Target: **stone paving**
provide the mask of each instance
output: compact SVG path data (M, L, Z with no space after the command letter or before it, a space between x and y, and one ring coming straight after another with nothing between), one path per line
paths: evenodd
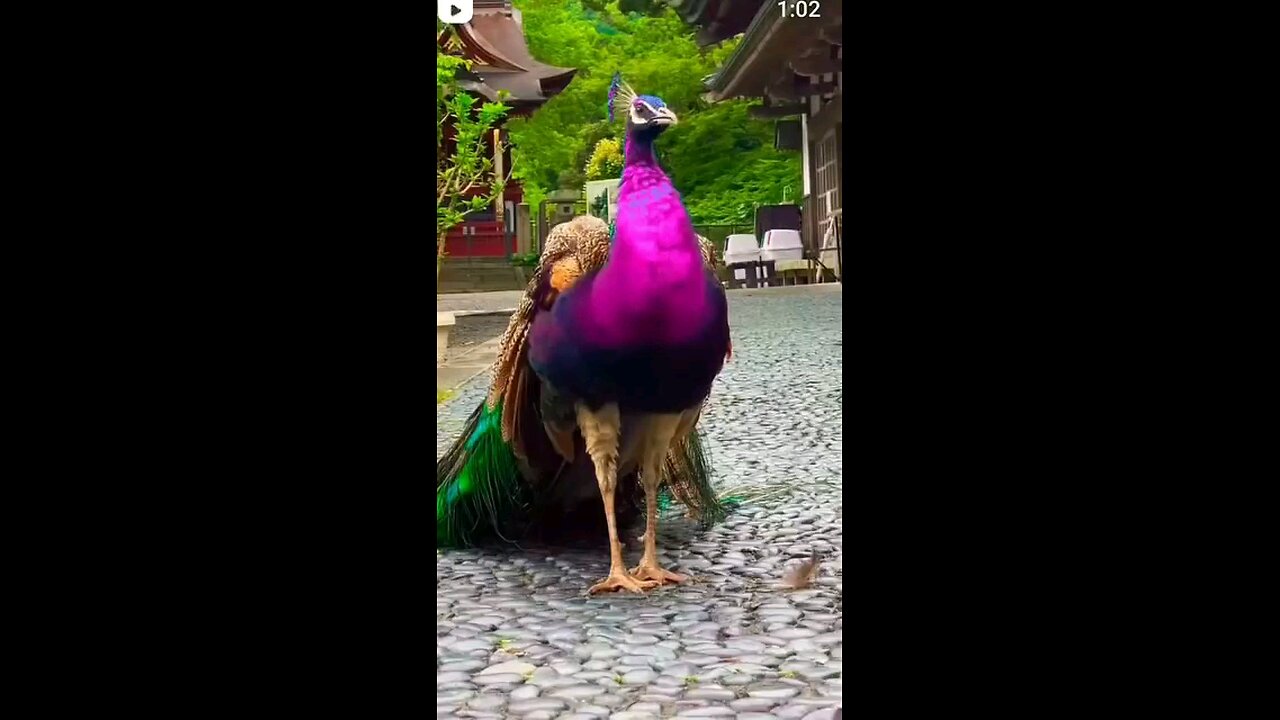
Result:
M718 487L756 486L780 489L771 497L743 505L725 521L705 531L685 519L665 517L659 533L660 563L695 578L689 583L638 594L584 595L587 587L607 574L608 545L572 549L518 548L437 552L437 713L438 717L613 718L620 720L663 717L834 718L842 702L841 285L729 292L734 356L718 379L701 422ZM458 396L438 409L438 457L487 390L488 372L461 387ZM781 587L782 574L815 551L824 559L816 584L800 591ZM624 532L629 567L638 560L642 526Z
M523 291L492 291L473 293L451 293L438 295L436 301L436 310L442 312L496 312L513 310L518 306L523 295Z

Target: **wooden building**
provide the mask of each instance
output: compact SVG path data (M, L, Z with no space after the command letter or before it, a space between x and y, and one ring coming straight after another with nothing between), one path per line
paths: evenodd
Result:
M698 28L698 39L701 44L708 45L716 43L744 32L763 3L762 0L667 0L668 4L672 5L684 20Z
M785 12L775 0L671 0L686 21L699 27L699 40L707 45L743 33L741 42L722 68L706 82L711 99L762 98L763 106L751 109L753 117L777 119L779 126L776 134L779 147L793 147L803 152L803 231L808 247L820 248L830 220L842 216L842 0L823 0L803 3L803 18L797 10L797 2L784 2ZM824 258L832 258L834 253L824 253ZM810 16L816 8L818 17Z
M508 117L529 116L549 99L565 89L576 73L576 69L555 67L539 62L531 56L525 40L520 13L509 0L474 0L474 13L471 22L449 26L456 31L456 41L448 30L437 38L441 48L449 42L460 42L460 56L472 61L472 69L458 73L459 86L486 101L497 101L499 91L510 93L504 102L512 108ZM514 180L505 187L501 204L486 211L470 214L462 225L451 230L447 238L446 250L450 257L507 257L514 249L516 206L523 201L523 192L519 182ZM495 154L494 165L505 173L512 167L509 148L500 158ZM498 137L505 145L507 140L505 129L498 129ZM446 128L446 143L451 135Z

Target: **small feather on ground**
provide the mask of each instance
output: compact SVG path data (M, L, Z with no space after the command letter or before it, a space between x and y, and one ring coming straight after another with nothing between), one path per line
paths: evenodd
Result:
M815 548L810 559L804 561L797 565L790 568L784 575L781 584L785 587L793 589L799 589L809 586L817 579L821 563Z

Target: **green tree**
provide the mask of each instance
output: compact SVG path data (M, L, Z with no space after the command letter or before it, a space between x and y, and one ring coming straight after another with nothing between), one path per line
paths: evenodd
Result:
M604 138L597 142L586 165L585 174L587 180L611 179L620 177L624 162L621 143L617 139L611 138Z
M695 223L750 221L755 205L779 203L791 186L791 202L800 199L800 154L773 149L773 123L747 118L745 101L706 104L704 79L720 68L736 46L736 38L706 49L697 46L694 30L660 2L619 4L616 0L514 0L521 13L531 53L545 63L579 69L571 85L529 117L508 121L517 167L514 175L523 182L526 201L535 207L548 191L561 187L580 187L584 175L591 178L591 164L602 140L623 141L624 122L607 122L607 92L614 71L620 71L633 89L662 98L679 116L680 122L665 133L658 146L660 160L679 189Z
M459 89L455 76L460 69L470 67L469 62L451 53L456 52L456 46L450 44L445 52L437 51L437 166L436 171L437 193L437 282L444 257L448 231L462 222L467 212L481 210L500 200L509 172L500 177L495 171L491 151L502 152L503 144L491 138L493 130L509 110L499 93L499 102L477 103L477 98ZM446 139L444 132L446 125L452 126L452 138ZM478 194L472 194L477 189L483 190Z
M681 122L666 133L660 146L660 160L675 184L682 192L685 205L695 223L721 223L752 222L755 206L799 201L803 189L799 153L778 151L773 146L773 123L753 120L746 114L749 106L746 102L727 102L714 105L693 117L689 123Z

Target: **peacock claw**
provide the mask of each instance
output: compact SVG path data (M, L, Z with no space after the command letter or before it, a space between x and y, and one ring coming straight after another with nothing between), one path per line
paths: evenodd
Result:
M658 586L660 582L641 580L628 574L624 571L612 573L604 580L590 587L587 595L593 595L600 592L619 590L627 590L633 592L640 593Z
M670 583L675 584L681 583L689 580L688 576L665 570L655 564L649 565L641 564L631 570L631 575L639 579L664 584Z

